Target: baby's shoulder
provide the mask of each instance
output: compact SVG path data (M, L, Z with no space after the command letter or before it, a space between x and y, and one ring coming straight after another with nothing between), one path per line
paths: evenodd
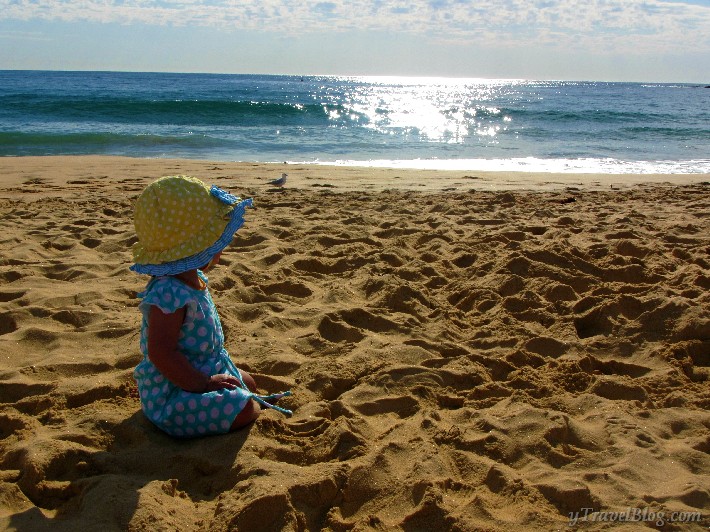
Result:
M184 283L172 276L158 276L152 278L142 293L146 294L151 292L168 290L183 291L187 292L187 290Z
M189 290L184 283L173 277L169 276L161 276L152 279L144 291L138 294L138 298L142 299L142 304L153 305L159 306L163 311L172 312L189 304L194 298L192 291Z

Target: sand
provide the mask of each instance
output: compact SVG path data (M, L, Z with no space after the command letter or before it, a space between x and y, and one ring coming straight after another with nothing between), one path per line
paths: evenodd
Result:
M707 530L710 518L710 176L593 176L440 172L98 157L0 158L0 530L90 530L610 530ZM131 371L139 360L137 293L147 279L129 272L132 204L143 187L156 177L178 173L192 174L256 201L242 230L209 279L233 360L254 375L262 391L293 390L282 404L295 412L290 419L270 410L248 429L228 435L180 442L159 432L141 414ZM266 184L284 170L290 174L283 191Z

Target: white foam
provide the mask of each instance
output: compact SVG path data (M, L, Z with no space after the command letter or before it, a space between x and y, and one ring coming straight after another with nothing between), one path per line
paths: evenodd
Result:
M569 159L544 159L528 157L526 158L498 159L422 159L400 160L338 160L288 161L293 164L309 164L360 167L429 170L486 171L511 171L553 173L625 174L701 174L710 173L710 159L704 159L680 161L624 161L608 158L603 159L591 158Z

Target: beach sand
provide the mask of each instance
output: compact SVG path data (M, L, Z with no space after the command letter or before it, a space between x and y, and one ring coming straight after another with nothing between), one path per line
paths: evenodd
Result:
M706 530L710 523L710 176L593 176L443 172L96 157L0 158L0 530L159 530L609 530ZM237 365L252 373L263 392L294 391L280 403L295 411L290 419L268 410L248 429L228 435L180 441L160 433L141 414L131 370L139 362L137 293L147 278L131 273L132 203L146 184L159 176L189 173L256 202L209 282L225 328L226 345ZM286 170L290 180L283 191L266 183ZM576 512L581 520L570 529L569 514Z

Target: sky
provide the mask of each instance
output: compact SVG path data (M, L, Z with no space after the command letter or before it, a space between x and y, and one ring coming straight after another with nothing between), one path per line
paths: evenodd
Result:
M263 0L218 1L212 0L163 1L159 0L0 0L0 69L150 71L314 75L428 76L442 77L710 83L710 0L333 0L329 1Z

